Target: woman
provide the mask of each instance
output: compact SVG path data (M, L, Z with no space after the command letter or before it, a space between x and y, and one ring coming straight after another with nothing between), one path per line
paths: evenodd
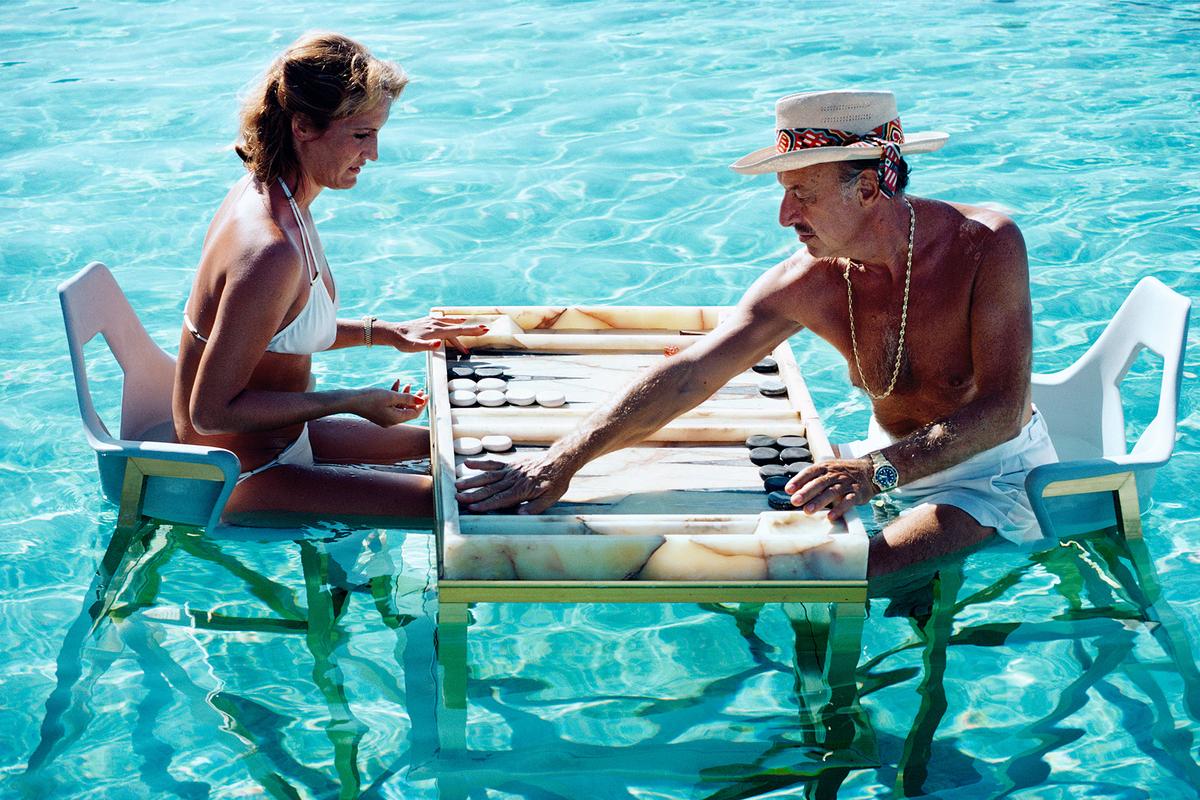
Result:
M194 285L187 304L173 395L173 414L178 441L229 448L239 457L243 470L226 511L239 516L268 512L393 518L432 516L431 483L427 476L348 468L344 464L391 463L428 454L428 430L403 424L421 414L425 397L404 387L310 391L311 354L320 350L374 344L409 352L433 349L462 335L480 335L485 328L460 324L462 319L423 319L398 323L336 319L337 291L308 207L322 190L353 188L363 165L378 158L378 133L408 79L397 65L374 58L363 46L337 34L303 36L279 57L243 107L238 153L250 172L229 191L208 229Z

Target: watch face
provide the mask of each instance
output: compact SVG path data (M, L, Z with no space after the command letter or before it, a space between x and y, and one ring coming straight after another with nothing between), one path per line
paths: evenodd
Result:
M884 464L877 468L874 474L874 481L881 489L886 491L895 487L898 482L898 472L894 467L889 464Z

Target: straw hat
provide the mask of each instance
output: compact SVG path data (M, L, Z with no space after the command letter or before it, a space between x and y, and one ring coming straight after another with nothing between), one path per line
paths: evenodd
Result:
M844 90L792 94L779 99L776 104L776 146L759 149L730 164L733 170L747 175L786 171L821 163L883 157L884 144L895 144L902 155L932 152L942 147L950 137L942 132L903 133L894 96L891 92Z

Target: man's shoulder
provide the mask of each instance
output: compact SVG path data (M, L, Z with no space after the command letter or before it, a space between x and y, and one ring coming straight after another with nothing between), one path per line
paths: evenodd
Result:
M971 232L978 236L987 237L989 234L1003 236L1021 235L1019 230L1011 215L1011 210L997 203L978 203L972 204L933 200L928 201L944 208L946 213L953 221L957 221L960 229Z
M764 273L745 295L742 302L749 308L753 308L755 313L785 317L807 327L811 321L809 317L813 309L821 307L833 291L844 293L844 285L840 283L842 273L833 259L813 258L806 248L800 248Z
M811 255L807 248L802 247L777 264L772 271L780 282L788 286L826 280L833 270L841 270L838 265L839 259L823 258L816 258Z
M1028 257L1022 234L1006 208L991 204L972 204L931 201L939 207L943 238L941 252L945 253L946 262L958 269L969 267L974 286L978 288L977 276L984 275L989 285L998 282L1027 287Z
M948 259L978 266L984 262L995 259L1025 261L1025 248L1022 234L1007 209L997 204L969 204L917 198L918 215L925 210L927 223L932 223L936 230L934 236Z

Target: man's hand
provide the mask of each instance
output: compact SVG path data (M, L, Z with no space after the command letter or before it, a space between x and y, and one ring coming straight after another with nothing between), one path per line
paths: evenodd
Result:
M832 522L840 518L853 506L864 504L876 494L872 480L874 472L870 459L840 459L825 461L806 468L792 478L783 490L792 495L792 504L809 513L815 513L824 508L829 508L828 519Z
M466 460L465 466L483 471L456 481L457 497L472 512L481 512L510 507L524 503L517 512L521 514L538 514L555 503L566 491L573 473L546 453L538 453L515 459L508 463L492 460Z
M443 341L447 341L462 353L467 355L468 351L456 338L462 336L480 336L486 334L489 329L484 325L476 324L464 325L465 317L424 317L419 319L395 323L378 321L373 324L373 336L378 343L390 345L401 351L408 352L418 352L436 349Z

